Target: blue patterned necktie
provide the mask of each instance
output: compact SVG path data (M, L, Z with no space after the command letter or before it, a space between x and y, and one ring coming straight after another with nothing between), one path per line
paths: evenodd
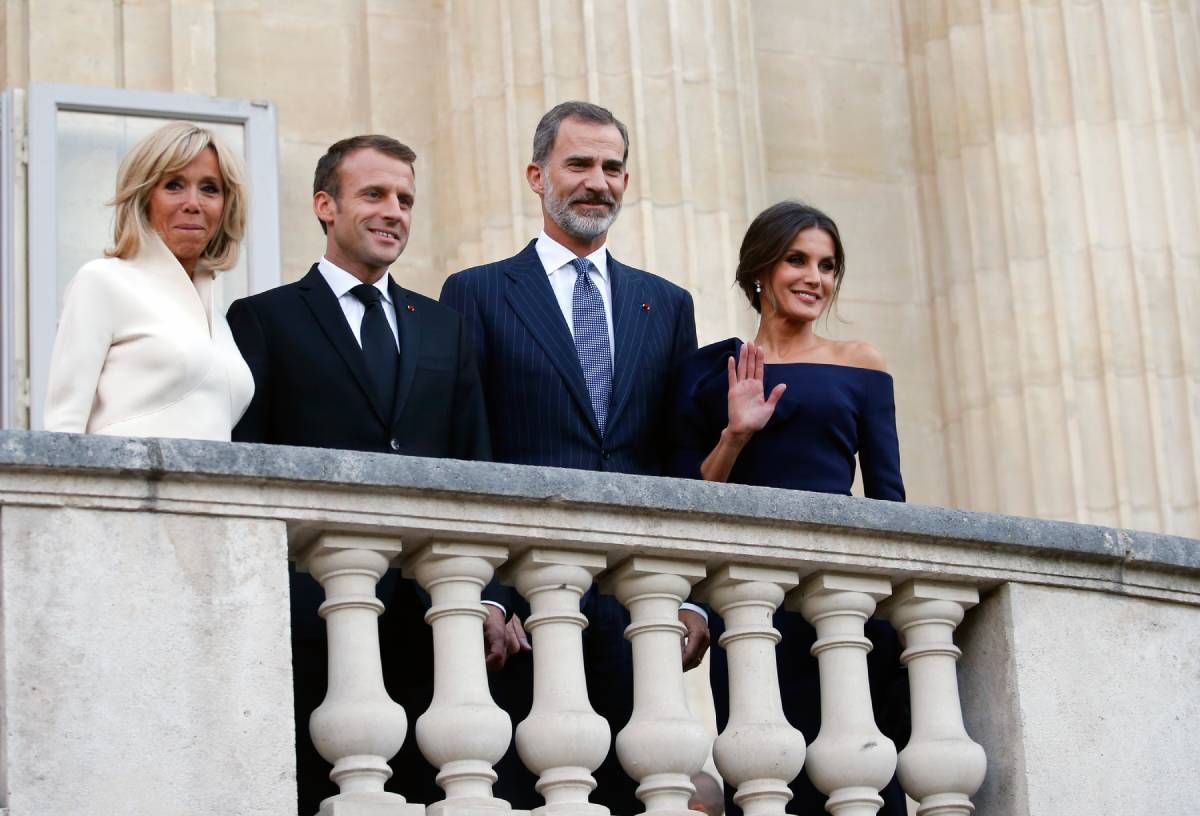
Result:
M588 273L595 267L588 258L576 258L571 261L577 274L572 297L572 316L574 340L589 395L601 435L605 434L608 407L612 383L613 366L606 315L601 294Z

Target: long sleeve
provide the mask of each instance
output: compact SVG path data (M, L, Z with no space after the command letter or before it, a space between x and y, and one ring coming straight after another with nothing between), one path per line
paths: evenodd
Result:
M113 303L106 286L103 274L89 266L83 266L67 288L52 355L44 413L44 428L50 431L81 433L86 432L96 398L97 386L113 337Z
M228 310L227 319L235 342L250 370L254 381L254 392L252 400L232 432L232 440L243 442L268 442L265 433L269 403L269 350L262 327L250 303L244 299L234 302Z
M470 331L464 318L459 332L459 358L457 379L455 389L453 425L451 435L451 455L456 458L481 461L491 460L490 432L486 412L484 396Z
M864 490L866 497L895 501L905 501L905 491L901 475L899 447L895 419L895 407L892 377L883 373L870 377L859 419L859 458L861 463Z

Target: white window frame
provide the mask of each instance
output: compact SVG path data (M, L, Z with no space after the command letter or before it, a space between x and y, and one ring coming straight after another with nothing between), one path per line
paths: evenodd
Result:
M13 107L16 95L10 91L0 94L0 429L18 427L16 404L17 387L15 367L17 308L15 301L14 229L15 225L14 196L16 181L16 166L15 159L17 135L14 126Z
M229 123L243 126L249 194L248 225L244 248L247 257L248 291L253 293L279 285L281 260L279 223L277 125L275 107L271 102L96 87L33 83L28 87L28 257L30 422L33 429L41 429L49 365L57 321L57 225L56 221L57 115L63 111L178 119L198 122Z

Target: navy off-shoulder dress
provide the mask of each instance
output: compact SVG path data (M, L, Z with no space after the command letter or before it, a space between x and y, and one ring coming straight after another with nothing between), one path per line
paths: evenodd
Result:
M764 394L783 382L788 386L768 424L754 435L738 457L728 480L734 483L849 495L854 478L856 453L861 463L864 489L869 498L904 501L905 494L900 471L892 376L877 370L826 364L787 363L764 366ZM701 348L685 361L678 380L673 433L672 475L700 479L700 464L715 447L727 422L728 359L740 352L741 340L731 339ZM776 650L784 714L811 744L820 728L820 693L817 660L809 654L816 632L798 613L780 610L773 621L784 637ZM878 727L901 748L908 740L907 675L899 662L900 646L894 630L884 621L870 620L865 630L874 647L867 657L872 697ZM790 784L794 795L788 813L824 815L825 796L814 788L804 771ZM728 671L724 649L714 648L712 655L712 681L719 728L728 720ZM885 803L879 814L901 816L907 813L903 794L895 778L881 794ZM711 627L714 644L725 627L714 614ZM729 791L727 795L727 814L740 816Z

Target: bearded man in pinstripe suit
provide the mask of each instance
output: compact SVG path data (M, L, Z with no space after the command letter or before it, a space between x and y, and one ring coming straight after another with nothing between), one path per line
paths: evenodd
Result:
M628 132L609 110L586 102L563 102L544 115L536 130L526 181L542 201L543 232L512 258L459 272L446 280L440 300L462 313L471 329L484 388L494 460L503 462L653 475L663 472L673 376L681 359L697 348L693 304L689 292L655 275L621 264L607 252L607 232L618 214L627 182ZM589 619L584 648L591 703L617 734L632 711L632 659L622 632L629 619L615 599L591 591L583 603ZM617 814L640 811L631 783L611 754L595 775L599 786L592 798ZM529 687L520 674L529 657L519 654L493 685L498 700L518 723L529 711ZM679 614L689 632L683 656L687 669L698 664L709 642L705 615L691 606ZM504 779L522 774L510 757L496 769L502 775L496 791L519 807L536 807L531 774L518 786Z

